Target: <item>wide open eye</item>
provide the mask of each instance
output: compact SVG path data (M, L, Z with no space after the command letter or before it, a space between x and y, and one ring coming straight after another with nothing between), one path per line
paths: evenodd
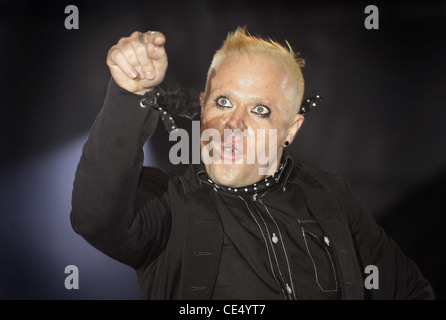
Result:
M250 112L257 114L262 117L269 117L269 116L271 112L270 108L266 106L262 105L258 105Z
M231 108L232 106L231 102L230 101L227 97L223 96L219 96L216 100L215 99L217 107L222 108Z

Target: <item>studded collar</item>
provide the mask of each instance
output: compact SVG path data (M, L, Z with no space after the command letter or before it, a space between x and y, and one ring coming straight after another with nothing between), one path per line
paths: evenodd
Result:
M228 187L220 185L214 182L209 176L206 171L204 164L201 162L196 168L196 178L200 183L212 187L215 192L225 192L233 194L253 194L265 191L279 184L285 187L287 181L292 170L294 164L292 158L287 155L285 151L284 151L278 170L272 175L253 184L241 187L235 188Z

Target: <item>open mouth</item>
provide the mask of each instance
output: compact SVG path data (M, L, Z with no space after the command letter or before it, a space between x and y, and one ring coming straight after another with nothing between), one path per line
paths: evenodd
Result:
M231 162L240 158L244 155L243 154L240 149L237 148L235 144L231 143L227 144L224 144L222 147L222 155L225 160L231 160Z

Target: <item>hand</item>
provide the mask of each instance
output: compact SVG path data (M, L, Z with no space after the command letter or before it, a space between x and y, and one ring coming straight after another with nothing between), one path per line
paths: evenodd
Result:
M129 37L121 38L116 45L112 46L108 52L107 59L107 65L109 66L111 74L116 83L127 91L139 94L143 94L151 90L158 85L162 83L167 69L168 63L167 55L164 46L166 39L164 35L160 32L154 31L143 33L136 31Z

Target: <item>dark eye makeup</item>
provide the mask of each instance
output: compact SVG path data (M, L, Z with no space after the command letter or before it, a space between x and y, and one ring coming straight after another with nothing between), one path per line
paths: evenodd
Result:
M265 118L269 117L271 113L271 109L267 106L266 105L258 104L250 111L253 113L263 118ZM218 96L215 100L215 104L218 108L223 109L232 108L232 104L230 100L225 96L220 95L222 96Z

